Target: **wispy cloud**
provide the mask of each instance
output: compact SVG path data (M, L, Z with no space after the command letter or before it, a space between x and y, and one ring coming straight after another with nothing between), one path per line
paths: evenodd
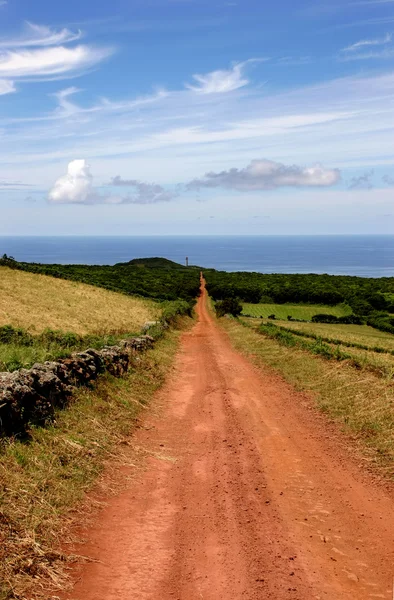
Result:
M374 170L370 170L359 176L352 178L350 183L347 189L354 190L368 190L373 188L374 186L371 180L374 174Z
M12 37L0 38L0 96L15 91L15 80L32 80L63 79L79 75L95 66L111 55L115 51L111 48L103 48L86 45L79 45L67 48L68 44L81 38L82 34L80 30L73 32L66 28L58 30L42 25L26 22L24 32L20 35Z
M250 59L246 61L234 64L231 69L223 70L218 70L205 74L196 74L192 76L197 83L197 85L186 84L186 88L194 92L201 94L213 94L230 92L245 86L249 84L249 79L245 77L244 70L247 65L253 63L268 60L266 59Z
M161 185L142 182L134 179L127 180L123 179L119 176L115 176L111 181L111 185L118 187L124 187L131 188L133 191L122 201L135 204L152 204L162 202L167 202L174 199L178 194L174 192L170 192L164 189Z
M13 182L8 181L0 180L0 189L19 189L29 187L31 186L29 184L12 181Z
M80 30L73 32L65 28L58 31L46 26L36 24L26 21L24 34L14 37L0 38L0 48L5 48L9 49L36 46L44 47L65 44L79 39L83 36Z
M394 3L394 0L358 0L360 1L352 2L351 5L354 6L377 6L386 4L390 4Z
M302 167L295 165L287 165L264 159L253 160L246 168L241 169L235 168L217 173L209 172L201 179L195 179L186 186L190 190L198 190L204 188L215 188L219 187L241 191L257 191L270 190L282 187L329 187L335 185L340 179L340 171L336 169L326 169L319 165L311 167Z
M384 183L390 186L394 186L394 176L388 175L384 175L382 179Z
M88 46L80 45L73 48L67 48L62 46L33 50L7 51L0 54L0 78L7 78L11 79L22 78L38 78L56 76L65 76L77 73L89 68L99 63L112 54L112 50L108 48L96 48Z
M224 103L222 94L198 94L190 90L175 90L170 93L155 93L146 97L108 99L86 102L81 89L81 102L75 103L77 87L63 90L57 100L57 110L1 120L0 177L17 180L23 171L23 178L42 188L43 181L48 188L58 175L59 166L74 157L76 147L80 156L88 156L95 166L101 185L116 174L128 173L132 161L134 179L172 185L180 181L190 181L208 171L218 172L249 163L263 152L272 160L285 165L297 164L312 165L317 162L342 168L353 167L364 169L393 163L394 106L391 100L394 93L394 72L366 77L346 77L317 84L279 91L268 88L242 88L242 93L229 93Z
M342 52L346 52L345 53L358 51L365 48L365 47L378 46L389 44L392 40L392 34L388 33L382 38L366 39L357 42L342 49Z
M16 91L15 84L11 81L5 80L1 80L0 78L0 96L8 94Z
M82 107L69 99L83 90L73 86L62 90L52 95L58 100L58 108L44 119L49 120L64 119L73 115L94 113L99 112L109 112L128 111L154 103L169 96L170 93L165 90L159 90L151 95L138 97L131 100L119 101L112 101L106 98L102 98L99 102L88 107Z
M383 59L390 59L394 57L394 47L390 47L392 48L387 48L380 50L350 54L339 57L342 62L358 61L360 60Z

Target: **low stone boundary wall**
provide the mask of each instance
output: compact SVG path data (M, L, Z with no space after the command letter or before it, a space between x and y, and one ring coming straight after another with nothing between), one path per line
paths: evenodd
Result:
M74 353L68 358L54 362L50 361L40 364L36 364L30 369L21 369L17 371L0 373L0 437L25 434L30 425L42 425L54 418L55 409L65 407L76 387L88 385L102 373L106 371L117 377L121 376L129 370L131 355L143 352L154 345L154 338L146 335L137 338L125 339L116 346L106 347L100 350L88 349L83 352Z

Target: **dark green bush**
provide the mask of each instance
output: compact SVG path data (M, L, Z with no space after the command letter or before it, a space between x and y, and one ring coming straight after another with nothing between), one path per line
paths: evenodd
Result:
M222 317L227 314L237 317L242 313L243 308L241 303L235 298L227 298L216 302L215 305L216 317Z

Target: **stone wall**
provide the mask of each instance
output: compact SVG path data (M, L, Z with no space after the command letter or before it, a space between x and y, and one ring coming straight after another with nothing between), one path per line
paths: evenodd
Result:
M154 345L154 339L146 334L145 336L123 340L116 346L106 347L100 350L88 349L84 352L74 353L68 358L53 362L48 361L42 364L36 364L30 369L23 369L13 372L0 373L0 436L25 435L30 425L42 425L53 419L56 408L62 408L66 406L75 388L91 384L101 373L108 372L117 377L121 376L128 371L132 355L143 352Z

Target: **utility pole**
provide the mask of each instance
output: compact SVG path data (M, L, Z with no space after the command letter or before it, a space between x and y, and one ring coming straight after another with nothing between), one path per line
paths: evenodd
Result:
M186 267L190 266L189 265L189 259L190 258L186 257Z

